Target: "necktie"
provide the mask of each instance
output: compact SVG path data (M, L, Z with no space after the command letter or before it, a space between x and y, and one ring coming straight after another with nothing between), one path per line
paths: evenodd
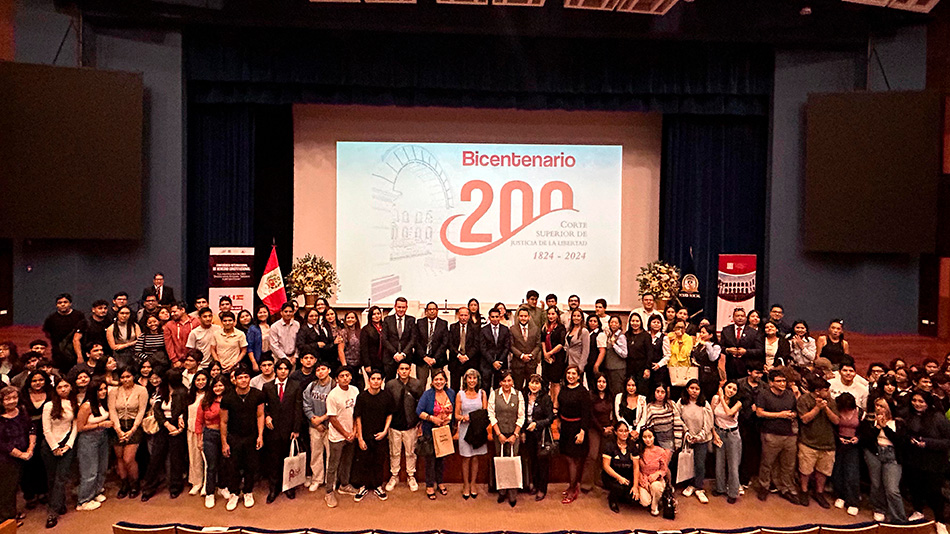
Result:
M278 387L279 399L282 403L283 400L284 394L284 384L279 382Z
M429 354L431 350L431 346L434 327L434 322L430 320L429 323L429 329L427 338L426 349L426 353Z
M740 326L738 328L737 326L736 338L738 342L740 340L742 336L742 332L743 328Z
M522 330L523 338L526 342L528 334L527 333L527 327L526 325L522 325Z
M161 287L157 287L156 290L157 299L160 301L161 301L161 297L162 289Z
M493 325L493 330L494 342L497 343L498 339L498 329L497 325Z
M465 329L465 325L461 325L460 332L460 353L465 354L465 346L466 338Z
M401 317L397 317L397 333L400 338L402 337L403 331L403 318Z

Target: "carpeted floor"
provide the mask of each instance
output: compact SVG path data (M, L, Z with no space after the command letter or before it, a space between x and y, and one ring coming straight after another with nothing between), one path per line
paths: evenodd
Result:
M172 501L165 491L144 504L139 500L115 499L115 489L107 489L108 500L97 511L76 512L74 498L70 499L71 507L54 531L73 533L88 532L105 534L114 522L123 521L150 524L176 522L205 526L252 526L270 529L287 529L309 527L338 531L380 529L409 532L439 529L469 532L499 531L536 532L566 530L607 532L634 528L656 530L695 528L728 529L754 525L789 526L811 523L839 525L870 521L871 513L864 509L859 516L853 517L838 509L824 510L813 503L807 508L793 505L773 494L764 504L750 494L731 506L723 498L712 497L709 504L703 505L694 498L677 497L679 508L677 518L672 521L652 517L647 510L638 506L621 507L621 514L614 514L607 508L605 496L598 488L569 505L562 505L559 498L565 484L552 485L549 497L540 503L527 494L521 495L515 508L497 503L495 494L480 493L476 500L462 500L459 485L450 484L448 495L429 502L421 488L413 494L402 484L383 503L371 494L358 504L350 497L343 496L337 509L326 508L322 487L317 493L300 492L293 502L282 495L274 504L264 504L266 494L261 486L255 493L256 503L252 509L245 509L241 503L234 512L226 512L223 499L218 498L214 509L204 509L202 497L192 497L185 494ZM27 531L36 532L44 528L46 510L39 508L28 512L24 527Z

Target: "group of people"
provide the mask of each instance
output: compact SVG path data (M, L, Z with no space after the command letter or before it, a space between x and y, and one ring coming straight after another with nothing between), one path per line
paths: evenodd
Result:
M310 309L286 303L274 318L265 306L233 313L225 296L216 315L201 296L190 314L158 272L134 312L125 293L93 303L89 318L72 308L72 297L62 293L43 328L50 340L36 340L23 355L10 342L0 343L1 414L0 421L0 520L19 517L15 498L21 489L28 509L46 502L48 528L66 511L66 489L78 464L77 510L96 510L106 500L105 481L111 464L118 479L117 498L152 499L165 483L171 497L201 494L208 509L222 496L227 510L254 506L253 488L260 478L268 485L267 502L296 498L297 489L283 487L284 459L301 451L307 454L306 491L321 492L327 507L336 507L341 496L386 498L402 481L417 492L417 457L423 456L427 499L445 497L445 455L436 453L436 435L456 434L464 500L478 498L481 456L520 456L524 469L523 490L539 502L548 495L551 457L565 457L569 484L559 497L568 505L597 485L604 488L611 511L636 502L658 516L666 493L683 477L682 494L705 504L707 456L715 455L713 494L733 504L748 490L764 501L773 492L797 505L837 506L856 516L860 504L862 457L870 484L869 504L877 521L903 522L919 519L927 505L945 533L942 489L950 451L950 360L909 366L902 360L871 365L865 377L858 376L840 320L832 321L826 333L813 339L804 320L787 325L782 306L772 305L766 320L756 311L737 308L719 336L714 326L672 306L659 310L652 294L643 294L641 307L624 316L610 315L602 298L588 315L574 294L563 312L552 294L541 307L535 290L512 313L500 302L483 315L476 299L457 309L452 325L440 317L437 303L426 304L423 318L408 316L408 302L400 296L390 314L372 305L363 326L355 310L339 314L322 298ZM520 491L494 487L494 476L484 481L500 502L516 506ZM913 514L906 514L901 488L907 488ZM829 478L834 492L833 505L825 492Z

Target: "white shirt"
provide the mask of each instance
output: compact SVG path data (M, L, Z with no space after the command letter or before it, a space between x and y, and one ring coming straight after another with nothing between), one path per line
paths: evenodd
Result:
M221 328L213 324L210 328L204 328L199 325L190 331L186 344L186 348L196 348L201 352L203 356L202 360L199 364L199 369L204 369L209 368L213 360L211 349L216 343L214 334Z
M329 393L326 400L327 412L327 416L336 416L338 422L348 433L353 431L353 425L355 402L359 392L356 387L350 386L346 390L336 387ZM329 431L328 435L329 441L336 443L345 441L345 436L337 430L335 426L331 423L329 426Z
M854 396L857 406L862 409L865 409L869 392L866 382L863 385L856 375L851 385L844 385L837 373L836 376L829 381L830 387L829 389L833 399L845 392L852 394Z
M513 388L506 396L500 389L496 390L492 390L488 400L488 413L490 425L494 426L498 422L495 414L496 394L502 396L506 404L511 401L511 396L515 395L517 399L517 413L516 426L520 428L524 425L525 417L525 402L520 392Z
M283 318L272 325L268 334L270 345L275 361L277 361L281 358L293 358L296 354L296 336L300 326L298 322L292 319L289 323L285 323Z
M657 315L661 318L662 324L661 330L665 330L666 326L666 320L663 312L655 308L648 313L643 306L640 307L635 309L630 314L635 313L640 316L642 323L641 327L645 330L649 330L649 320L652 315ZM625 329L628 325L621 325Z

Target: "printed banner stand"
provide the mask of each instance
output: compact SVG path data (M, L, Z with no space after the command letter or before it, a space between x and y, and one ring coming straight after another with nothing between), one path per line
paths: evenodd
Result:
M228 296L232 301L232 311L235 315L243 309L249 309L253 314L254 292L253 270L254 256L254 247L211 247L209 254L209 305L216 316L219 312L218 305L221 297Z
M757 256L753 254L719 254L717 316L716 324L717 329L721 331L724 326L732 323L732 312L737 307L743 307L747 312L754 309L756 293L756 266Z

